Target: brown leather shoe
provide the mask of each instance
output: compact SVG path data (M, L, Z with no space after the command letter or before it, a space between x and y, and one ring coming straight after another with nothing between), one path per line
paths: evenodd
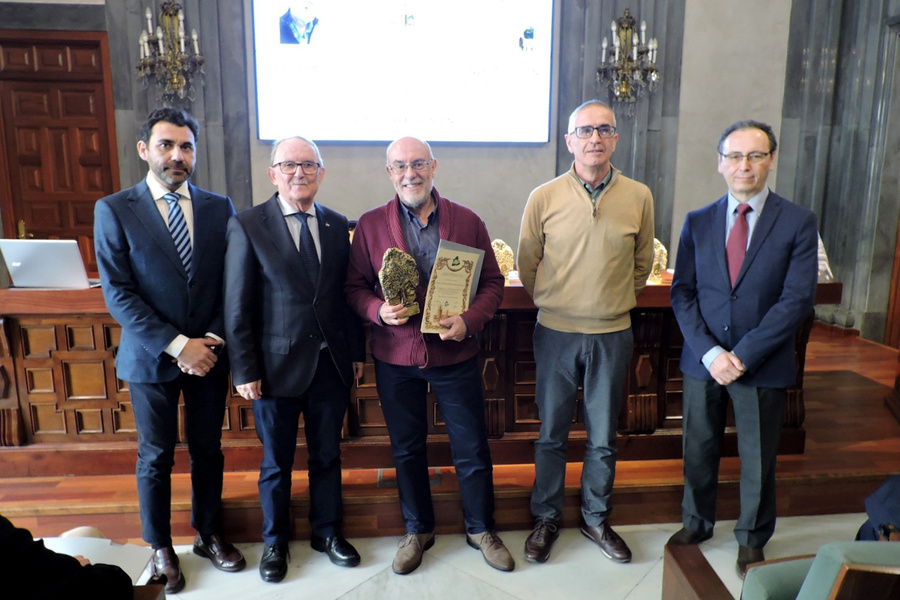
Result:
M625 563L630 561L632 556L630 549L625 542L612 528L605 520L595 527L585 525L581 529L582 534L596 543L606 557L617 562Z
M165 576L165 590L167 594L174 594L179 592L185 587L185 579L180 569L179 560L175 552L173 547L169 546L154 551L152 556L151 577L158 579Z
M421 564L424 552L433 546L434 542L434 532L418 534L414 532L409 532L398 542L398 550L395 556L392 566L393 571L398 574L403 575L410 573L416 569Z
M539 519L535 521L533 530L526 540L524 550L526 560L530 562L544 563L548 560L552 546L559 534L558 525L552 522Z
M711 531L705 533L696 531L683 527L681 529L671 536L666 545L695 545L710 539L714 533Z
M742 580L744 578L749 565L754 563L761 562L765 560L764 554L762 548L755 548L747 546L739 545L739 550L736 565L736 569L737 573Z
M246 562L241 552L231 544L225 541L217 534L209 535L208 542L204 542L201 535L197 534L194 541L193 550L194 554L210 559L212 563L217 569L228 572L236 572L241 570L245 567Z
M467 534L466 538L468 545L481 551L483 555L485 562L494 568L503 571L512 571L515 567L515 563L513 558L498 535L493 531L486 531L478 534Z

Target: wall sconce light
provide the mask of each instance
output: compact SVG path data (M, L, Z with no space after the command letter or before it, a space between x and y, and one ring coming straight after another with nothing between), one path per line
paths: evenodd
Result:
M651 38L647 42L647 29L646 22L642 20L638 31L635 19L626 8L623 16L611 22L612 44L611 48L606 37L602 39L600 67L597 72L598 85L607 84L612 102L632 104L628 112L633 113L633 105L646 89L650 92L656 91L660 77L655 65L657 56L658 42L656 38Z
M195 100L194 77L198 72L202 84L203 68L204 60L199 51L198 36L196 29L192 29L190 39L186 34L182 6L172 0L166 0L162 3L156 28L154 29L151 8L147 8L145 14L147 29L143 30L139 38L140 50L140 62L136 68L139 79L146 89L151 79L155 80L161 98L168 102L187 97L191 101Z

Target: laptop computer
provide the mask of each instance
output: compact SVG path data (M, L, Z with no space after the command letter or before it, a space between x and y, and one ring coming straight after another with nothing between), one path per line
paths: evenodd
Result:
M0 239L0 251L11 281L11 286L17 288L80 289L99 286L99 280L89 280L77 242L73 240L17 239Z

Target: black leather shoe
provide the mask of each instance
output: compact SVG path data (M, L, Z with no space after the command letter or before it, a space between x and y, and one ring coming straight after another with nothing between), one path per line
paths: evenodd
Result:
M552 546L559 534L558 525L549 521L538 519L535 523L533 530L526 540L524 550L524 554L527 561L531 562L544 563L549 559Z
M181 571L178 557L173 547L170 546L154 550L152 557L151 578L161 582L165 577L165 590L167 594L174 594L180 592L185 586L185 579Z
M324 538L312 534L311 541L311 548L319 552L323 552L327 554L332 563L339 566L348 567L354 567L360 564L361 558L357 551L343 536L339 535Z
M764 554L762 548L756 548L740 545L736 565L736 570L740 578L744 579L748 566L753 563L765 561Z
M599 525L595 527L591 527L586 525L581 528L582 534L596 543L606 557L617 562L625 563L630 561L632 556L630 549L622 538L604 521Z
M275 544L273 545L267 545L260 561L259 569L262 580L268 582L281 582L286 575L287 571L287 563L289 556L288 544Z
M666 545L695 545L710 539L713 535L713 532L711 531L705 533L696 531L683 527L681 529L671 536Z
M223 540L219 535L215 534L208 536L208 541L204 542L202 537L199 533L194 540L193 551L196 555L210 559L212 563L217 569L228 572L236 572L241 570L245 567L246 562L241 552L231 544Z

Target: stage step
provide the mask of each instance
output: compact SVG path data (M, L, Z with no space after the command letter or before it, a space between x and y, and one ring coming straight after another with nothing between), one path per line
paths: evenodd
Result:
M94 525L115 541L140 543L140 523L135 483L133 475L107 476L0 478L0 512L19 526L28 528L37 536L53 536L78 525ZM619 463L613 498L613 524L677 522L681 520L682 477L680 460ZM891 473L887 470L849 473L792 474L788 467L778 481L778 516L850 513L864 511L864 499ZM392 469L353 469L344 471L345 535L350 538L400 535L405 534ZM224 530L231 541L260 542L261 514L256 484L257 472L226 472L224 491ZM497 530L529 529L533 525L528 504L534 475L533 465L501 465L494 468ZM432 490L439 533L462 533L464 529L457 482L452 468L432 469ZM173 475L173 533L176 543L191 543L195 532L190 526L190 482L187 474ZM739 459L727 458L722 463L718 510L720 519L737 518ZM307 473L298 470L294 475L293 496L293 538L309 539ZM563 526L580 527L580 463L568 464Z

